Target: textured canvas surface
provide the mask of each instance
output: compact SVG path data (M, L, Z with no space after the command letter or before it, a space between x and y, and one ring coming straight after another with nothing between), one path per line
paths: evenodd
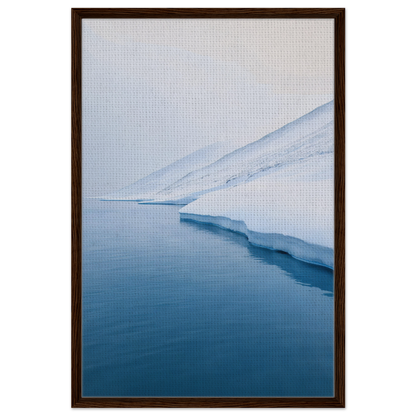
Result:
M127 397L333 397L334 376L333 331L334 177L334 28L332 19L84 19L82 26L82 145L83 156L82 383L83 397Z

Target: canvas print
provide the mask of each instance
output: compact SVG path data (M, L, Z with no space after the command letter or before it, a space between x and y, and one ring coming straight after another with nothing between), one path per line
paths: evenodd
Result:
M334 397L334 19L82 19L82 397Z

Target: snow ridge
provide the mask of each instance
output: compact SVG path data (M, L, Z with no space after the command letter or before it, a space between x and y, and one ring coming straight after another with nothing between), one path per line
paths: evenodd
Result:
M301 161L314 156L333 152L333 133L334 129L333 112L333 100L296 120L252 143L230 152L230 144L218 143L207 147L191 154L121 190L107 196L102 199L111 199L134 200L145 202L160 203L186 204L209 192L236 186L242 183L246 183L273 172L288 164Z
M230 144L226 142L218 142L198 150L151 174L141 179L134 183L108 195L100 198L103 200L122 200L145 201L150 201L155 198L155 194L192 171L198 169L219 159L226 154L233 150Z

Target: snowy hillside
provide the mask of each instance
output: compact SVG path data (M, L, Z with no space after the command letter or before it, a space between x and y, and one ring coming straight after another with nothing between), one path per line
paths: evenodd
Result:
M205 193L234 186L257 179L262 176L270 174L288 164L301 161L314 156L333 152L333 131L334 127L333 114L333 101L319 108L255 142L236 150L210 165L190 173L178 181L160 191L155 199L162 201L167 200L180 203L188 203L198 198Z
M208 147L192 154L164 168L113 194L106 197L106 199L123 199L147 201L154 203L169 203L186 204L206 193L234 186L251 181L280 169L284 166L318 155L333 152L333 103L332 101L256 141L229 153L225 152L223 147L220 149Z
M234 186L207 193L180 210L181 219L211 224L244 234L252 244L286 252L298 259L332 268L334 267L334 202L333 103L331 102L258 141L223 158L203 171L224 163L229 157L233 161L233 169L236 170L239 158L246 161L238 166L241 174L234 179ZM252 175L249 181L243 180L245 167ZM274 144L276 151L272 152L272 145L277 137L278 141ZM228 172L225 165L221 173ZM255 173L253 167L258 169Z
M299 259L333 268L333 246L334 208L333 153L308 158L303 161L291 164L271 174L245 184L207 194L181 209L180 214L182 219L208 223L245 234L251 243L268 248L284 251Z
M101 198L104 200L131 200L140 201L151 200L155 198L157 193L193 171L197 170L216 161L228 153L233 150L233 145L227 142L218 142L198 150L171 164L164 168L157 171L118 191L112 193Z
M252 244L286 252L299 259L333 268L334 187L334 106L332 101L254 142L235 150L225 143L218 143L195 152L111 195L105 199L137 200L141 203L172 204L188 204L180 210L181 219L208 223L245 234Z

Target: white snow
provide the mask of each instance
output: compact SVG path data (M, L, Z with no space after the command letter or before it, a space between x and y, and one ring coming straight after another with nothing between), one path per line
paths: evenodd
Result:
M117 192L107 196L105 199L147 200L153 203L169 203L186 204L198 198L203 194L254 180L262 176L270 174L286 165L306 159L314 156L333 152L333 103L332 101L256 141L236 150L229 152L232 143L218 143L193 153Z
M223 142L218 142L198 150L171 164L164 168L159 170L116 192L100 197L104 200L151 200L155 198L157 193L191 172L214 162L234 149L233 143Z
M333 130L334 126L333 115L333 101L319 108L255 142L236 150L210 165L190 173L178 181L160 191L154 200L184 201L189 202L208 192L231 187L236 185L254 180L262 176L271 174L286 165L301 161L314 156L333 152Z
M141 203L178 204L188 204L179 211L182 219L210 223L245 234L252 243L273 249L284 251L302 260L333 267L334 193L334 106L332 101L256 141L236 150L230 151L232 145L222 142L204 148L166 167L107 197L107 199L137 200Z
M263 167L268 166L263 172L252 175L251 181L241 181L235 186L207 193L181 209L180 214L183 219L209 223L245 234L251 243L273 249L284 251L299 259L333 268L334 232L334 202L333 103L331 102L285 127L253 144L264 142L268 144L277 136L280 140L275 153L275 164L271 167L273 159L270 152L262 154ZM251 149L260 150L257 146L248 145L243 150ZM215 164L217 165L231 156L227 155Z
M246 236L251 244L266 248L285 252L300 260L315 264L333 268L333 249L317 245L310 244L302 240L290 236L277 233L260 233L249 229L244 221L233 220L229 218L220 216L214 216L185 213L181 213L181 220L188 220L196 222L215 225L222 228L243 234Z
M302 260L333 267L334 194L333 189L333 153L311 158L305 161L290 165L274 173L245 184L207 194L184 207L180 211L181 218L218 225L245 234L253 244L284 251Z

